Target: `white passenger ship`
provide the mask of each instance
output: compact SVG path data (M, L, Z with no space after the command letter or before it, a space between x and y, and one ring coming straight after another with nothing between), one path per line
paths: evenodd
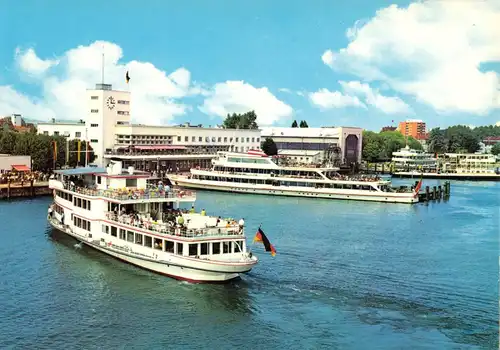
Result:
M134 171L131 167L124 173L120 162L115 162L106 168L80 168L55 171L55 177L49 181L50 188L54 190L54 202L49 210L48 219L52 226L91 247L128 263L168 276L193 282L220 282L237 278L240 274L248 272L256 265L258 259L247 250L243 227L234 221L207 216L203 213L195 213L192 208L188 213L177 210L182 202L194 202L196 198L193 192L158 187L152 188L147 186L148 173Z
M350 177L341 175L337 172L339 168L296 167L284 167L277 164L277 158L268 157L262 151L249 151L248 154L224 152L219 152L217 159L212 160L213 164L212 169L191 169L190 175L172 175L168 177L172 183L186 188L192 188L233 192L293 196L372 201L398 203L417 203L419 199L417 193L410 189L401 188L397 189L393 188L389 180L383 180L377 177L365 176Z

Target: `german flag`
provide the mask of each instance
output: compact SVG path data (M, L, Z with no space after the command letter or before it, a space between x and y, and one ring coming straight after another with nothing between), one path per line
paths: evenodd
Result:
M421 176L421 177L414 190L414 195L415 199L417 197L420 190L422 186L423 176L423 172Z
M270 252L271 252L271 255L274 256L276 255L276 251L274 247L269 241L267 237L261 229L260 226L254 238L253 242L259 242L263 243L264 247L265 247L265 251Z
M130 80L129 73L127 70L126 74L126 78L125 76L126 82L128 84Z

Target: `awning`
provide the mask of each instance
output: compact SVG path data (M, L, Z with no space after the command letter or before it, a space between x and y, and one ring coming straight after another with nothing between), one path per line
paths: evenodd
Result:
M138 146L133 146L131 147L137 150L177 150L186 149L186 147L184 146L164 145L145 145L141 146L137 145Z
M30 168L25 165L12 165L13 170L23 172L29 172L30 170Z

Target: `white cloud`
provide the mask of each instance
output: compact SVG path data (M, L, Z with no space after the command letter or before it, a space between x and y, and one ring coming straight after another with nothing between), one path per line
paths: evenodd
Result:
M390 97L382 95L378 91L373 89L367 84L362 83L358 81L351 81L349 82L339 81L344 91L353 95L360 95L365 97L365 102L387 114L412 114L413 112L409 105L398 97Z
M500 22L500 3L493 1L423 1L414 3L405 8L393 5L378 11L374 17L362 23L358 23L347 31L347 36L350 41L348 46L336 52L327 49L322 57L323 62L334 69L352 73L368 81L376 81L384 82L397 91L415 96L418 100L431 106L439 112L466 112L481 115L500 107L500 77L498 72L480 65L500 61L500 32L497 27Z
M327 66L333 67L334 55L334 53L330 50L326 50L323 54L321 58L324 64L329 65Z
M313 92L308 95L310 101L315 105L323 109L339 108L351 106L358 107L367 107L355 96L345 95L338 91L330 91L324 88L317 91L318 92Z
M50 68L58 64L60 62L57 60L43 60L38 57L35 52L32 48L30 48L24 52L21 49L17 48L15 53L15 57L17 61L20 68L26 73L32 75L40 75L46 72Z
M16 60L21 72L34 75L41 87L41 99L36 99L22 94L9 87L3 86L0 95L0 115L18 113L34 118L43 119L54 117L61 119L84 119L87 109L85 90L91 88L101 81L102 52L105 53L104 70L106 83L113 84L114 89L131 91L131 116L133 121L152 125L165 123L171 121L173 117L185 114L190 108L177 100L188 95L205 93L200 85L192 85L190 72L184 68L180 68L168 74L150 63L137 61L121 62L123 56L121 47L113 43L102 41L97 41L87 46L79 46L69 50L55 60L44 60L38 57L32 48L25 51L16 50ZM131 80L128 86L125 81L125 74L128 69Z
M205 100L203 104L199 109L204 113L214 116L224 117L229 113L242 113L254 110L257 115L257 121L259 125L270 125L279 120L290 116L294 113L291 107L275 97L266 87L258 88L242 81L227 81L223 83L218 83L214 85L209 96Z

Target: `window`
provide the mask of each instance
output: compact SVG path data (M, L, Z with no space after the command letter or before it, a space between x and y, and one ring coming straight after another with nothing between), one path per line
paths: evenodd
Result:
M194 256L198 255L198 244L189 244L189 256Z
M91 109L91 113L97 113L100 111L97 109Z
M163 244L162 239L155 238L154 241L154 249L161 250L163 250L162 245L163 247Z
M79 217L73 216L73 222L75 226L83 229L89 231L91 231L91 225L90 221L88 221Z
M59 131L54 131L54 135L57 135L55 136L59 135Z
M43 133L44 135L48 135L49 134L48 131L44 131Z
M243 250L241 250L243 246L243 241L235 241L234 248L234 252L237 253L241 252Z
M229 138L225 137L224 138L224 142L227 142L227 139Z
M97 184L101 184L102 182L102 178L103 177L99 176L97 178Z
M221 253L220 248L220 242L214 242L216 243L212 243L212 254L219 254Z
M127 111L117 111L117 114L120 115L129 115L129 112Z
M200 142L202 142L203 138L201 137L199 137L198 140Z
M223 242L223 253L231 253L231 244L232 242L228 241L230 242L225 241L227 242Z
M117 237L117 227L113 226L111 226L111 236L116 237Z
M218 137L217 142L221 142L222 138L220 137Z
M255 138L253 136L251 140L253 142L255 142Z
M75 132L75 138L80 138L81 136L81 132Z
M196 142L196 138L194 135L192 138L192 142Z
M257 137L256 142L260 142L260 138L258 138Z
M235 139L235 142L238 142L239 140L239 138L237 136Z
M246 139L247 144L249 141L250 143L250 138L248 136Z
M98 100L98 96L91 96L91 100Z
M89 126L94 127L98 127L98 124L92 124Z
M177 138L177 142L178 140L180 143L181 140L181 136L178 136Z
M208 255L208 243L201 243L200 246L200 255Z
M102 225L102 232L106 234L109 234L109 226L105 225Z
M93 143L98 143L98 140L96 139L91 139L90 142Z
M130 242L134 242L134 232L130 231L127 231L127 241Z
M185 136L185 142L188 142L189 141L189 137L187 136Z
M174 253L174 242L166 240L165 241L165 251L170 253Z
M118 104L129 105L129 101L123 100L118 100L117 102Z
M177 254L179 255L183 255L183 243L177 243Z
M142 245L143 243L143 235L141 234L136 233L135 236L135 243L139 245Z
M152 237L150 236L144 236L144 246L147 247L151 248L152 246Z
M126 231L124 229L120 229L120 236L119 238L123 240L126 240Z

